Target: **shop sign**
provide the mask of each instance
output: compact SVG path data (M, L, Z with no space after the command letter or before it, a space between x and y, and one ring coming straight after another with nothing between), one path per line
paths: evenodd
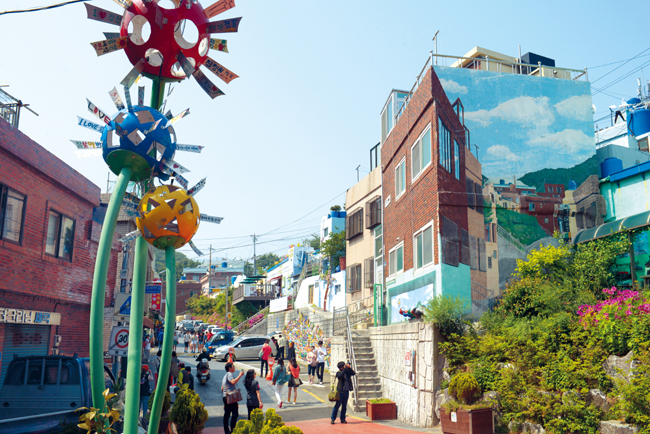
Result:
M51 325L59 325L61 314L57 313L44 312L10 308L4 307L0 307L0 323L17 323Z

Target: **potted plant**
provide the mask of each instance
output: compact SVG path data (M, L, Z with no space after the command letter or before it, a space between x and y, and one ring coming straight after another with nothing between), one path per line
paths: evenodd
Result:
M169 417L169 410L171 407L171 395L169 391L166 391L163 403L160 421L158 431L159 434L163 434L167 432L167 429L170 422ZM148 408L151 413L155 394L152 394L149 399L148 404ZM150 412L149 416L150 418Z
M366 415L372 420L392 420L397 418L396 403L388 399L384 398L374 399L366 400Z
M477 402L481 395L481 390L476 380L472 374L468 373L460 373L452 378L449 387L449 392L453 398L442 406L440 413L441 425L444 434L493 434L494 430L493 415L491 405L489 404Z
M185 383L176 395L176 400L172 408L169 419L172 423L168 426L168 432L175 432L179 434L197 434L202 432L205 423L208 419L208 413L203 403L201 403L199 396L193 391L189 389Z

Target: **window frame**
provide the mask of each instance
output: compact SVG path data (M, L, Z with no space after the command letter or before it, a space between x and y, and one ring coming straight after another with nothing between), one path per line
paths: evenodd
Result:
M67 262L72 263L74 259L76 227L76 220L63 213L60 212L50 207L47 211L47 226L49 226L49 221L52 212L58 214L57 233L55 247L55 253L53 254L47 252L47 238L48 235L46 227L45 239L44 254L50 257ZM70 253L70 260L60 255L61 232L63 226L62 224L64 218L73 222L72 233L72 250Z
M440 116L438 116L438 129L439 165L442 167L448 172L453 175L452 147L451 142L453 138L450 130Z
M362 271L362 267L360 263L357 263L346 266L346 292L353 293L361 291L363 283Z
M434 234L433 221L428 222L428 223L413 234L413 269L416 271L426 268L434 263ZM425 264L423 258L422 265L418 267L418 261L419 257L417 243L417 237L422 235L422 256L424 259L424 233L427 229L431 229L431 261Z
M363 222L364 208L360 207L351 213L346 215L346 240L349 240L359 235L363 235Z
M406 189L406 179L405 172L406 168L405 165L406 161L406 157L403 157L396 166L395 169L395 179L394 177L395 183L395 199L396 201L405 193ZM400 192L397 191L398 181L398 175L400 167L401 166L403 166L404 175L403 176L404 185L401 186L402 188ZM402 180L401 176L399 179Z
M371 230L375 227L381 224L381 217L382 203L381 196L379 195L374 197L365 203L364 207L366 216L365 221L365 228Z
M28 196L22 193L21 192L3 184L0 184L0 241L8 242L15 245L22 246L23 241L25 217L26 215L27 202ZM23 205L20 220L19 239L18 242L3 236L5 227L6 209L8 197L10 191L11 191L23 197L22 201Z
M460 147L457 140L453 138L454 146L454 166L455 174L454 174L457 180L461 180L460 159Z
M425 128L420 135L415 141L411 147L411 176L412 182L419 178L422 174L432 163L432 156L431 149L432 145L431 134L431 124L429 123ZM423 139L428 131L430 139L429 148L429 162L423 166L422 165L423 151L422 153L423 145ZM415 170L416 170L414 163L414 148L419 145L419 166L421 166L416 174Z
M395 246L391 249L389 251L388 259L389 271L389 277L392 276L399 274L404 272L404 242L402 241ZM393 261L390 259L393 252L397 252L400 249L402 249L402 268L398 270L396 267L394 272L391 272L391 268ZM395 253L395 262L397 262L397 253Z

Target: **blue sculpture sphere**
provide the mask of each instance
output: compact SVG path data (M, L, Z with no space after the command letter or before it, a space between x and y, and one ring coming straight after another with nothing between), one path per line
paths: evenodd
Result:
M162 160L173 160L176 148L176 136L172 126L167 126L168 119L158 111L149 107L139 106L134 106L131 110L123 109L113 116L112 120L103 130L101 139L104 159L112 172L118 175L125 166L132 170L131 181L142 181L150 178L152 174L164 181L170 176L162 171L164 167Z

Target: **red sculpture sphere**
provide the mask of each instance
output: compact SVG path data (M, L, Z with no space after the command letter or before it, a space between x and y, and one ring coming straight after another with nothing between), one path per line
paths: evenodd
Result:
M208 20L205 15L203 7L195 0L171 0L176 6L175 10L160 7L155 1L134 0L130 7L125 11L120 30L120 37L128 36L125 51L131 63L135 65L142 59L142 73L151 76L159 76L168 80L183 80L187 76L178 62L179 53L183 54L192 65L195 70L205 62L209 49L210 36L206 31ZM187 41L183 36L184 27L195 25L198 32L198 41ZM147 22L150 28L150 34L147 39L143 38L143 31L147 26ZM132 22L133 26L129 37L129 27Z

